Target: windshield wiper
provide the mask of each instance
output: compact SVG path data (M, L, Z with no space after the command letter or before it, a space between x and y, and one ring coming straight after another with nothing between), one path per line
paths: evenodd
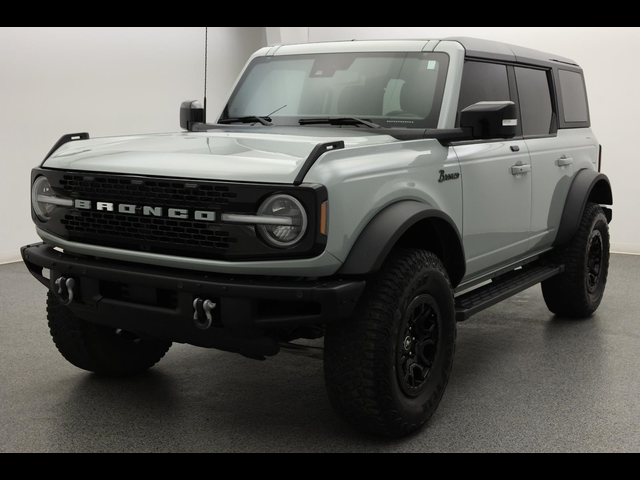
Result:
M267 116L263 117L255 116L245 116L247 117L230 118L219 120L218 124L232 124L236 123L249 124L249 123L254 124L260 123L264 126L273 126L272 119Z
M324 118L311 118L298 120L300 125L320 125L324 124L338 126L349 126L351 125L356 126L360 125L375 129L382 129L383 127L370 121L352 117L328 117Z

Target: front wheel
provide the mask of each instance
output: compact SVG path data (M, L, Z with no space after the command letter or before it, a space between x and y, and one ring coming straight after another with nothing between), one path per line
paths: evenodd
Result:
M598 309L603 299L608 278L610 257L610 240L608 223L602 208L598 204L589 203L586 208L577 233L568 244L552 254L554 261L565 266L565 273L542 283L542 289L545 301L550 311L562 317L580 319L589 317Z
M377 276L370 282L354 316L348 322L329 326L325 340L325 378L331 403L340 416L359 430L396 438L404 437L418 430L433 416L443 397L453 364L456 338L455 308L452 289L445 269L440 259L432 253L418 250L403 249L393 252Z
M151 368L162 359L171 346L171 343L155 340L141 339L131 334L85 321L77 317L66 307L61 304L53 293L49 292L47 303L48 320L51 334L55 344L59 351L68 362L80 369L111 377L123 377L142 373Z

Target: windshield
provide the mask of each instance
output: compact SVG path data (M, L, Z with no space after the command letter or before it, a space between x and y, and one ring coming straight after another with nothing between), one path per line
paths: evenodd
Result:
M437 128L450 57L441 53L348 53L344 54L326 54L256 58L245 72L230 100L221 119L269 116L274 125L298 125L301 119L336 117L355 117L373 122L387 128Z

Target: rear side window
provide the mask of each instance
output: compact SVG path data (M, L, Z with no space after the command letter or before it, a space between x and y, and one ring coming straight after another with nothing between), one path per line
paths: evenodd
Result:
M507 69L505 65L469 61L465 63L460 94L458 113L470 106L483 101L511 101Z
M517 67L515 69L519 95L523 132L525 136L533 136L550 135L553 117L553 107L548 74L548 71Z
M585 123L589 121L589 117L587 103L587 97L585 85L583 77L580 73L560 70L559 75L563 102L564 118L565 122L570 123Z

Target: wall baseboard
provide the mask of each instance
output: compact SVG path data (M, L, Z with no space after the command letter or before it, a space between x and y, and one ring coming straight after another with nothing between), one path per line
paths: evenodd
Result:
M629 244L613 243L611 246L611 252L613 253L631 255L640 255L640 244Z
M0 252L0 265L1 265L20 262L21 260L20 253L18 252L8 251L10 252Z

